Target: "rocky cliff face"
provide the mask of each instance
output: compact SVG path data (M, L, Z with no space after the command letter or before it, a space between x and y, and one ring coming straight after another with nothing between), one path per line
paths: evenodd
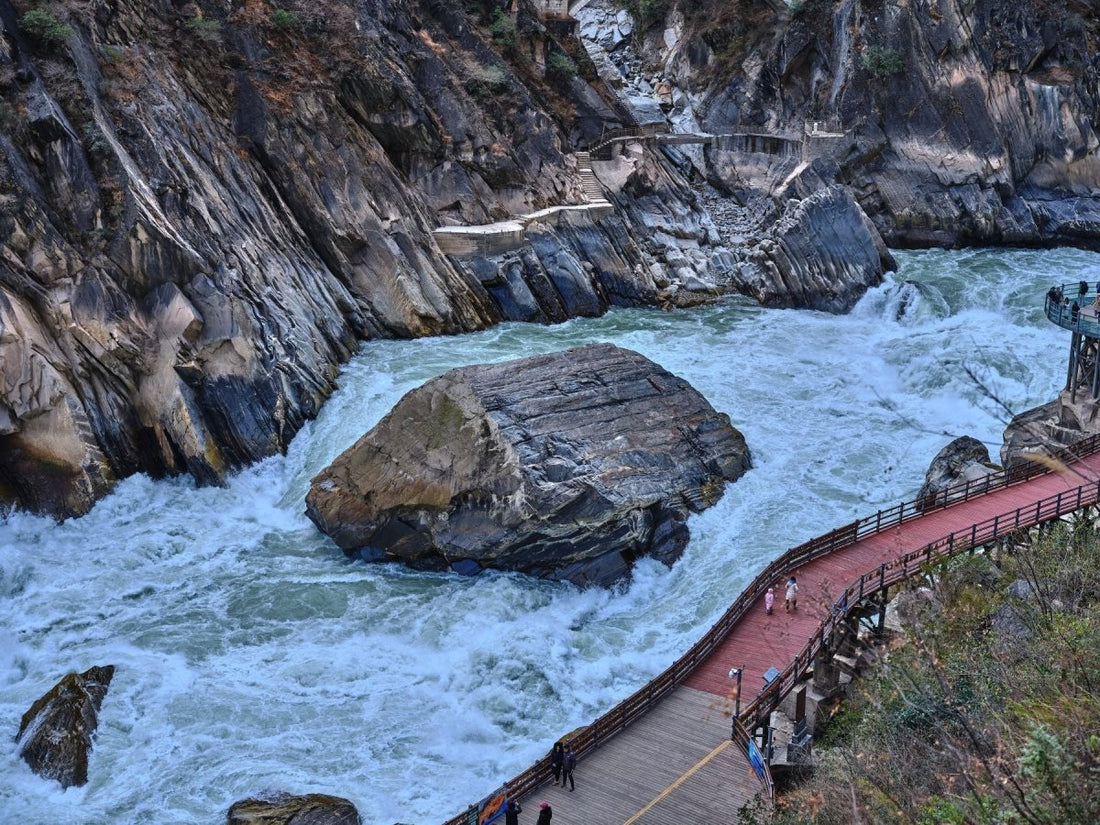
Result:
M510 319L546 322L621 306L691 303L734 288L710 219L675 168L654 152L616 195L622 212L598 225L551 227L533 233L527 248L511 258L466 261L442 255L431 234L440 225L482 223L548 206L585 201L571 151L596 137L607 123L626 122L615 95L604 93L567 28L540 22L531 6L384 1L263 4L161 3L150 0L97 0L40 8L2 1L0 49L0 508L15 506L62 516L83 512L119 478L132 473L189 473L202 483L216 483L231 469L282 449L330 393L338 367L364 338L461 333ZM653 272L671 260L676 277Z
M790 3L704 0L700 3L653 3L644 36L608 38L605 29L589 27L624 66L632 50L649 70L643 89L636 81L623 90L629 100L669 82L669 119L682 127L712 132L753 131L802 136L806 122L819 121L826 130L844 132L843 139L810 141L837 162L832 178L850 188L890 245L1029 244L1076 244L1100 249L1100 158L1098 154L1100 17L1095 4L1074 0L804 0ZM713 154L697 158L699 168L717 183L731 188L777 190L784 178L734 166ZM580 14L597 17L602 0L596 0Z
M844 310L891 265L878 233L897 243L1096 241L1096 14L1050 0L1063 14L1046 14L1028 2L1007 8L991 0L896 3L809 0L788 6L752 1L638 7L672 12L632 23L617 12L609 49L636 48L638 67L662 66L619 92L606 65L590 62L565 24L539 21L533 5L383 0L228 4L106 0L42 7L0 0L0 387L0 508L17 506L61 516L82 512L126 474L188 473L204 484L284 446L329 394L339 367L363 338L462 333L509 319L548 322L616 307L687 305L730 292L747 292L772 305ZM588 198L574 153L631 119L668 119L675 127L727 132L746 125L798 135L807 119L832 119L846 135L804 155L774 158L743 147L633 147L596 173L615 213L597 222L539 225L509 254L449 258L431 235L438 226L483 223ZM759 197L766 205L751 221L743 219Z

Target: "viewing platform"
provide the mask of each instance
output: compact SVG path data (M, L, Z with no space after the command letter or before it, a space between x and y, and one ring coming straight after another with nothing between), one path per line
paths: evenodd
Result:
M1044 307L1047 318L1052 322L1073 333L1070 344L1065 390L1069 392L1071 403L1076 403L1079 388L1086 390L1094 400L1100 398L1100 282L1096 291L1090 291L1088 282L1081 282L1051 287L1046 296Z

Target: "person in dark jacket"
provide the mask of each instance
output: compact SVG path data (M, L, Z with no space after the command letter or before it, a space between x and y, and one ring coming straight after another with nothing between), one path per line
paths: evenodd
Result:
M562 787L564 788L567 778L570 785L570 791L575 790L575 785L573 777L573 772L576 765L576 758L571 746L567 744L564 747L562 770Z
M505 825L518 825L518 816L523 810L515 799L509 799L505 811Z
M540 810L536 825L550 825L552 817L553 816L551 806L546 802L540 802Z
M561 774L563 762L563 745L561 741L556 741L552 748L550 764L554 779L553 784L556 786L561 778Z

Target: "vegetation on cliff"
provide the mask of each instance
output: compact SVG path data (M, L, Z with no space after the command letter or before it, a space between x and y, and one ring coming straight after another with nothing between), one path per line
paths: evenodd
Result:
M841 709L818 748L819 764L813 778L781 797L774 823L911 823L917 825L1026 823L1030 825L1091 825L1100 820L1100 540L1094 520L1083 518L1054 526L998 552L967 557L928 569L926 585L911 601L905 632L878 667L854 685L854 696Z

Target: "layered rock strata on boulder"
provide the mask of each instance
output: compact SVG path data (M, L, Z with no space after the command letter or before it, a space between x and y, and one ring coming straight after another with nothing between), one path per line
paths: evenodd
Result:
M1004 433L1004 443L1001 449L1001 461L1007 468L1035 461L1094 435L1100 434L1100 405L1085 388L1079 388L1074 399L1069 391L1062 391L1057 398L1050 402L1017 415L1011 420Z
M895 261L868 217L843 186L827 186L800 201L790 201L779 219L752 248L735 281L737 291L749 294L767 306L812 308L835 313L848 312L868 289L883 283L883 272L896 269Z
M277 794L266 798L251 798L238 801L229 808L226 825L361 825L362 820L355 806L348 800L338 797L319 794L296 795L286 794Z
M927 505L944 502L944 491L969 482L976 483L1001 469L991 461L987 447L980 441L970 436L963 436L953 440L936 455L929 467L924 484L918 494L918 499Z
M604 586L627 574L634 559L647 554L671 564L687 544L686 515L710 506L722 495L726 481L736 479L751 466L743 436L690 385L639 354L606 343L501 363L455 369L408 393L381 422L313 479L306 501L308 516L345 551L371 561L399 560L415 568L474 574L486 568L521 571L534 576Z
M20 755L37 775L56 780L65 788L84 785L88 780L89 757L98 723L98 713L114 673L114 666L97 666L79 674L68 674L36 702L23 716L16 739Z

